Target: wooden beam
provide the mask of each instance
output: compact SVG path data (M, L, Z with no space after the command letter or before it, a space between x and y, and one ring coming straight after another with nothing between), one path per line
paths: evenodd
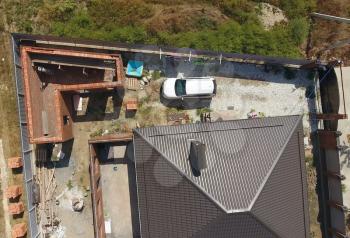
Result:
M316 114L316 119L321 120L337 120L346 119L348 118L347 114L337 114L333 113L335 114Z
M341 204L337 203L339 202L334 201L330 201L332 200L328 201L328 205L331 207L335 208L343 212L349 211L348 210L348 209L345 205Z
M346 179L346 177L344 175L336 173L332 171L326 171L324 174L329 177L337 179L341 181Z
M113 134L101 136L95 137L89 140L89 144L103 143L114 142L129 142L133 140L133 133L122 133L120 134Z
M331 235L334 235L339 238L349 238L345 235L347 234L344 234L334 228L329 228L328 230Z

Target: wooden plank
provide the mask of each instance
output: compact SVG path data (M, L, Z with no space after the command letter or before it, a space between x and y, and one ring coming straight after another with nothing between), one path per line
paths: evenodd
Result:
M316 119L321 120L337 120L346 119L348 118L347 114L316 114Z

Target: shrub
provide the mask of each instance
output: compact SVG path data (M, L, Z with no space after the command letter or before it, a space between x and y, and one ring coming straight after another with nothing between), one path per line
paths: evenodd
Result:
M252 2L244 0L221 0L223 1L219 1L218 5L221 10L224 14L229 16L241 23L245 22L252 19L258 20L257 19L255 15L255 6Z
M285 11L287 15L290 19L294 18L298 18L302 16L306 17L308 14L310 12L316 8L316 0L280 0L280 7Z
M204 16L203 16L196 19L193 25L195 29L216 29L217 27L217 22L208 18Z
M93 19L97 26L101 27L107 24L115 24L121 26L131 25L132 26L139 24L143 19L151 17L154 13L152 5L146 4L141 0L132 0L134 1L126 0L93 0L89 1L88 8L88 13Z
M313 156L309 156L311 155L305 157L306 164L307 162L309 166L310 164L311 166L314 165L314 161Z
M161 78L162 74L162 72L157 70L155 70L152 75L152 80L157 80Z
M70 190L73 188L72 180L70 179L69 179L66 185L69 191Z
M198 116L199 116L204 113L208 113L212 112L212 109L208 108L200 108L196 110L197 117Z
M47 20L60 21L68 21L72 16L77 8L78 5L76 1L72 0L59 1L55 1L49 0L51 1L46 1L43 7L40 12L40 16L43 18Z
M52 34L62 36L134 43L146 43L179 47L186 47L224 52L247 53L273 56L296 57L302 56L299 47L306 39L309 27L307 19L304 17L312 7L315 0L308 1L304 0L289 1L285 0L266 0L284 9L290 18L290 22L277 25L267 32L256 17L256 2L262 2L258 0L222 0L218 1L210 0L190 0L185 3L210 4L215 6L230 18L223 21L217 21L204 13L195 17L185 18L190 22L185 26L178 23L182 21L175 22L174 29L149 28L150 21L157 22L158 16L153 18L155 10L154 4L167 4L176 5L185 2L180 0L170 2L162 0L92 0L86 1L62 0L58 1L50 0L36 0L23 4L16 2L11 5L6 1L6 12L8 16L8 23L18 27L19 31ZM21 19L14 17L20 15ZM190 29L186 28L191 25Z
M302 44L306 39L308 35L309 27L309 23L306 18L294 18L296 19L292 19L289 24L290 32L291 37L295 44L298 45Z

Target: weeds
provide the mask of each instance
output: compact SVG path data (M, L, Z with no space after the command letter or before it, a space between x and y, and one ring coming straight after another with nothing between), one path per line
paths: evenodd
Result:
M162 72L160 71L155 70L152 74L152 80L157 80L161 78L162 76Z
M91 138L101 136L103 133L103 129L101 128L97 130L90 134L90 136Z
M342 193L344 193L348 190L347 189L346 185L342 183L341 186Z
M308 165L313 166L314 166L314 160L313 156L309 156L311 155L305 157L305 161Z
M109 0L75 1L71 0L63 1L43 1L37 0L18 3L13 1L5 1L7 20L10 24L16 27L16 31L29 33L50 34L62 36L93 39L117 41L131 43L146 43L179 47L186 47L226 52L245 53L291 57L301 57L300 45L304 43L308 30L308 21L305 17L315 4L315 0L308 1L304 0L293 1L283 0L274 3L285 11L291 20L284 24L277 25L267 32L257 18L256 1L234 1L230 0L214 1L206 1L206 8L192 11L195 15L189 16L189 11L183 1L172 1L173 8L168 9L169 2L158 0L137 0L133 1L123 0ZM154 4L161 10L163 14L155 14L156 8ZM203 1L191 0L191 3L203 3ZM153 77L158 78L159 74Z
M208 113L212 112L212 109L208 108L200 108L196 110L196 115L199 116L204 113Z
M66 185L69 191L70 190L73 188L72 180L70 179L69 179Z

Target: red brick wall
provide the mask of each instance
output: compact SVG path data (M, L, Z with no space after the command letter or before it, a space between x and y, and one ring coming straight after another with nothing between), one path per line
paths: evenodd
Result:
M90 175L91 189L92 197L93 213L94 223L95 237L98 238L105 238L106 236L105 232L104 219L103 206L102 193L101 182L99 182L99 181L101 177L100 168L100 164L96 154L96 152L93 144L90 144Z
M124 75L122 60L120 55L116 55L97 53L76 51L59 49L49 49L26 46L22 46L21 51L22 69L23 73L28 126L30 141L32 143L43 143L62 142L73 138L72 129L72 120L70 125L64 126L63 123L63 116L68 114L70 102L66 100L60 95L60 91L72 91L86 89L107 89L119 87L123 87ZM75 57L83 57L107 60L115 60L116 64L116 69L117 81L113 82L99 82L81 83L65 85L57 85L52 89L45 89L45 94L40 89L41 82L31 64L29 53L52 55L61 55ZM44 137L42 129L42 113L43 109L48 114L49 128L50 134L46 137ZM52 96L52 100L44 100L44 94L46 99Z

